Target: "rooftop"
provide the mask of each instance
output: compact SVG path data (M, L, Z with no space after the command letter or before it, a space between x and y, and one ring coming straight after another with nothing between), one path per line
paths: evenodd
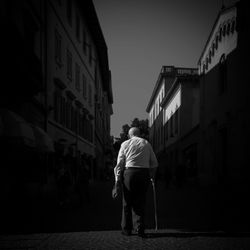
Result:
M213 33L216 27L218 22L219 22L221 16L230 11L237 6L237 1L236 3L230 6L226 7L222 6L222 7L218 13L216 18L209 35L204 47L200 56L197 64L199 64L203 55L204 55L206 48L209 43L209 42L213 35Z
M152 94L149 102L147 106L146 111L149 112L156 95L159 88L161 84L161 81L163 77L170 77L174 78L179 77L185 77L194 76L198 75L198 69L196 68L189 68L170 66L162 66L159 76L156 83Z

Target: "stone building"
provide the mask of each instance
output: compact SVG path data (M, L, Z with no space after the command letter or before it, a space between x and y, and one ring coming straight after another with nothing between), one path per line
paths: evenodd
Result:
M2 87L0 95L0 104L1 108L5 108L11 110L19 115L29 122L37 125L43 129L45 123L44 116L45 111L44 106L45 96L44 98L45 80L44 76L45 70L45 53L44 24L44 6L42 1L37 1L2 1L0 10L1 26L2 33L0 42L2 50L1 56L3 63L1 67L2 83Z
M227 8L222 8L218 14L201 55L198 64L200 79L201 94L200 121L201 136L200 141L201 148L200 163L202 167L200 175L202 182L214 183L235 182L240 182L249 176L249 169L246 165L248 153L249 133L249 120L248 116L249 98L249 93L247 90L247 84L246 73L248 70L249 63L245 54L248 49L249 38L247 36L249 25L244 1L241 1Z
M110 118L113 112L112 107L113 99L111 81L111 73L109 67L107 47L92 0L81 1L77 0L49 0L13 1L1 1L0 16L0 23L2 32L0 44L3 49L1 56L4 63L1 67L2 87L0 94L0 142L3 155L8 163L2 170L1 177L5 192L6 198L13 185L21 185L26 189L38 190L42 188L49 189L49 185L56 182L58 171L59 162L64 161L69 165L73 186L76 181L80 165L87 166L91 179L100 177L103 170L99 169L109 162L108 156L111 145L110 136ZM15 182L20 177L21 182ZM17 168L20 164L23 168Z
M193 177L191 173L197 167L199 119L199 93L198 70L194 68L183 68L171 66L163 66L146 111L149 113L149 119L150 133L149 137L158 158L160 166L159 171L159 175L162 177L171 175L175 180L178 173L180 166L184 166L185 175ZM186 169L187 163L192 170Z
M178 173L176 166L184 164L186 177L195 178L202 184L248 183L249 169L246 164L248 155L249 127L248 109L250 100L247 85L248 81L246 73L250 65L246 55L248 49L249 39L247 35L249 28L245 1L240 1L229 7L222 7L218 14L198 62L198 69L184 69L185 75L178 74L178 68L163 66L147 108L149 114L150 138L161 164L168 166L173 174ZM167 167L161 166L160 175L164 175L163 169Z
M105 149L101 150L106 142L110 135L110 117L112 113L112 101L111 74L109 68L108 61L107 48L103 34L98 21L92 1L69 1L47 1L47 37L49 37L47 44L47 102L50 112L47 117L47 130L54 140L59 151L62 150L64 155L70 152L77 162L84 160L90 168L91 173L91 177L99 176L97 164L99 157L105 158L104 155ZM100 140L99 132L105 138L105 142Z

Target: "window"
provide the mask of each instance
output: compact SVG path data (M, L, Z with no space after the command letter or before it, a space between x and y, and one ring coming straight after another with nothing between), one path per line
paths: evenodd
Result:
M164 143L164 128L165 127L161 126L161 139L160 137L161 141L161 145L165 144Z
M226 32L228 36L230 33L230 22L228 22L227 27L227 29Z
M168 129L169 125L169 121L167 121L166 124L165 131L166 129L165 134L165 135L166 141L167 141L169 137Z
M83 92L83 96L86 100L87 94L87 80L85 75L83 74L82 75Z
M86 115L84 122L84 139L88 140L89 136L89 120L88 120Z
M155 127L155 135L154 133L155 138L154 143L155 143L155 147L156 149L158 144L157 140L158 136L157 138L158 134L157 136L157 129Z
M210 49L209 54L209 58L208 62L211 63L211 61L212 53Z
M223 38L226 34L226 24L224 24L223 29Z
M82 116L82 136L85 140L86 138L86 116L85 112Z
M84 134L84 118L83 113L82 115L79 109L79 134L82 138Z
M68 79L72 81L72 56L71 52L67 49L67 75Z
M93 142L93 126L91 120L90 123L90 131L89 136L90 142Z
M211 55L214 56L215 50L215 42L213 42L212 45L212 50Z
M227 85L227 64L225 56L225 55L224 53L221 57L220 61L219 72L219 82L218 80L219 84L218 91L220 95L224 93L226 91Z
M80 18L78 14L76 16L76 36L78 41L80 41Z
M161 146L161 127L158 128L159 138L159 146Z
M66 106L65 99L62 95L62 90L58 88L56 88L53 95L54 99L54 118L55 122L59 123L63 126L65 125L66 121Z
M76 120L77 122L76 118L77 119L76 115L76 111L74 107L73 106L72 104L71 106L71 119L70 123L71 121L70 129L74 132L76 132Z
M62 40L61 36L57 30L55 30L55 59L56 63L60 66L62 65L62 55L61 57L62 51Z
M89 62L91 66L92 63L92 47L90 43L89 48Z
M64 126L66 122L66 102L65 98L61 96L60 101L61 106L60 111L60 124Z
M175 134L178 134L179 130L179 111L178 107L176 107L175 118Z
M220 27L219 32L218 40L221 41L222 37L222 27Z
M208 57L206 57L206 71L208 68Z
M99 80L97 74L97 69L95 69L95 88L97 93L99 89Z
M67 9L66 7L67 15L68 22L71 26L72 24L72 0L67 0Z
M83 135L82 130L82 115L80 109L78 109L78 131L77 129L78 134L82 137L82 133Z
M92 142L93 142L93 126L91 120L90 122L90 126L89 137L89 141Z
M160 135L161 137L160 133L160 129L158 126L157 131L158 131L157 134L157 141L158 145L157 145L159 149L160 143Z
M159 98L157 98L156 103L156 116L158 116L159 112Z
M57 122L59 122L60 106L60 95L58 91L55 91L54 94L54 120Z
M219 37L219 35L216 36L215 45L215 49L218 49Z
M92 106L92 88L90 84L89 83L88 90L88 96L89 94L88 99L89 105Z
M80 129L79 122L80 108L77 106L75 109L75 131L78 135L79 133L79 127Z
M83 51L86 56L87 50L87 37L86 32L87 31L83 30Z
M66 127L69 129L71 129L71 124L72 126L71 121L72 117L71 113L72 109L71 110L72 104L72 102L70 98L68 98L66 104Z
M158 138L157 137L158 142L158 149L160 146L160 128L158 128L158 134L157 132Z
M173 125L173 112L171 112L170 123L170 133L172 138L174 136L174 132L173 128L174 130Z
M231 29L231 33L234 33L235 29L235 20L232 21Z
M203 67L203 73L205 73L206 68L206 64L204 62Z
M75 87L79 92L80 90L80 67L76 62L75 64Z

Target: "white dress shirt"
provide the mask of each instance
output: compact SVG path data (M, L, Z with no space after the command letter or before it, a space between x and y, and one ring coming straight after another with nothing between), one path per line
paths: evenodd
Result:
M132 138L122 143L119 152L117 159L117 164L115 168L114 169L115 178L116 182L120 178L122 171L125 167L128 168L132 167L135 168L155 168L158 166L158 162L151 145L148 141L142 138L135 136L132 137Z

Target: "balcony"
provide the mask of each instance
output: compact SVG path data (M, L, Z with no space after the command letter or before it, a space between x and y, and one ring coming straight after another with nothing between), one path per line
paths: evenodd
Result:
M198 75L198 69L196 68L176 68L176 72L178 76L181 75Z
M172 74L180 76L181 75L197 75L198 73L198 69L196 68L185 68L181 67L167 66L163 66L161 70L161 73L164 74L169 74L167 75L171 74L172 76Z

